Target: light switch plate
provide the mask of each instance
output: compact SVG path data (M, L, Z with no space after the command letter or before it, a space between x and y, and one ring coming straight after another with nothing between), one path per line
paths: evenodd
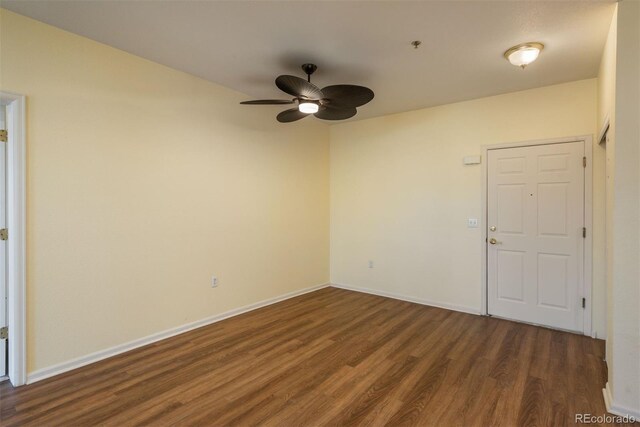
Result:
M469 218L468 221L468 228L477 228L478 226L478 219L476 218Z

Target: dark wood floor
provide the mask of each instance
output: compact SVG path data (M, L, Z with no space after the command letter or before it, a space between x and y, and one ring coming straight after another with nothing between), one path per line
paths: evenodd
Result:
M605 414L601 390L605 382L604 342L582 336L486 317L481 317L333 288L326 288L153 344L35 384L14 389L6 382L0 385L0 422L3 426L32 425L241 425L291 426L342 425L494 425L559 426L574 423L574 413Z

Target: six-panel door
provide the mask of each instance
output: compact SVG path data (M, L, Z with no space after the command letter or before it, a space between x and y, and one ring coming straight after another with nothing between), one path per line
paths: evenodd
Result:
M582 331L583 318L582 309L584 198L584 142L566 143L488 150L487 256L488 312L493 315L574 331Z

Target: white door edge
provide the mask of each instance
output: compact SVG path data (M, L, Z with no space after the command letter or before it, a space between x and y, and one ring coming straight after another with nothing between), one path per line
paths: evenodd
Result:
M534 140L483 145L481 148L482 154L481 183L481 198L482 204L481 209L480 228L483 232L480 239L481 251L481 300L480 313L488 316L487 273L487 216L488 176L487 161L488 151L494 149L556 144L572 142L584 142L584 151L587 162L585 170L584 225L587 230L583 254L583 267L581 289L582 296L586 299L585 308L583 312L584 319L583 324L583 335L595 337L592 325L592 251L593 221L593 137L589 135L575 136L538 140Z
M26 206L26 103L25 96L0 90L0 103L6 106L8 139L7 146L7 227L9 231L9 238L7 242L8 263L7 268L8 307L7 316L9 330L8 375L11 382L15 387L26 383Z

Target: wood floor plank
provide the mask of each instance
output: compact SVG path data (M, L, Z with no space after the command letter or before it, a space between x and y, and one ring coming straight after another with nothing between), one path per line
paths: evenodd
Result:
M235 426L406 425L425 426L574 425L575 413L605 414L601 391L607 377L603 341L504 320L461 313L335 288L325 288L173 337L31 385L15 388L6 382L0 384L0 426L119 426L154 425Z
M385 372L381 373L375 382L363 393L358 395L355 401L349 405L343 408L339 414L335 416L331 423L335 425L356 424L362 423L370 413L375 412L377 408L409 372L411 372L418 359L409 355L404 361L395 363ZM393 412L395 413L399 407Z

